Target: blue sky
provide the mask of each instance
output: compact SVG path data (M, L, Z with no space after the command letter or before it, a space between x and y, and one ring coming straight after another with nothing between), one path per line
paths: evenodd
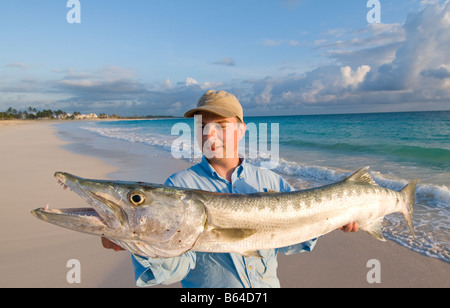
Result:
M209 89L226 90L238 95L247 115L267 115L428 110L449 110L450 101L450 5L448 0L381 0L381 24L369 24L365 15L370 11L365 0L168 0L164 1L140 0L81 0L81 24L67 23L66 16L69 11L66 0L1 0L0 8L0 112L11 106L21 111L30 106L71 111L115 113L121 115L137 115L158 114L181 115L196 104L197 99Z

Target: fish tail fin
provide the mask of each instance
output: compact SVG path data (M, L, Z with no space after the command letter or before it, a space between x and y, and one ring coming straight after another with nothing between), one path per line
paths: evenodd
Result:
M401 191L401 193L405 194L406 198L406 205L402 212L403 215L414 238L415 238L415 235L413 225L413 208L415 201L415 194L416 186L419 181L420 180L414 180L407 184Z

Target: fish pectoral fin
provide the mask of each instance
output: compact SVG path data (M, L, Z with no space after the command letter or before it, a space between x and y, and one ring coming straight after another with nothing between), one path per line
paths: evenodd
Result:
M386 241L386 240L383 236L382 231L382 227L383 217L381 217L373 222L372 224L366 227L362 227L361 229L368 233L370 235L381 241Z
M245 257L251 257L262 258L260 259L265 258L260 254L261 253L257 250L253 251L249 251L241 252L238 253Z
M246 238L256 233L257 230L253 229L235 228L212 228L212 230L210 231L213 236L217 238L217 240L221 240L229 242L233 242L241 240Z

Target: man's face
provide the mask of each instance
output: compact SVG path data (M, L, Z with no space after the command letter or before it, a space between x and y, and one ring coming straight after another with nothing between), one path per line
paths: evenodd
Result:
M202 137L201 142L202 150L205 156L209 159L234 158L238 158L238 146L239 142L245 134L245 123L240 123L236 117L225 118L208 112L202 112L195 116L197 120L201 122Z

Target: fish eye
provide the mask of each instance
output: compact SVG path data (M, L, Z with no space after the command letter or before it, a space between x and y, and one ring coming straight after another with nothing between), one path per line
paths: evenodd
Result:
M145 197L141 192L137 191L134 191L130 193L128 197L129 197L129 201L134 205L137 206L142 205L145 201Z

